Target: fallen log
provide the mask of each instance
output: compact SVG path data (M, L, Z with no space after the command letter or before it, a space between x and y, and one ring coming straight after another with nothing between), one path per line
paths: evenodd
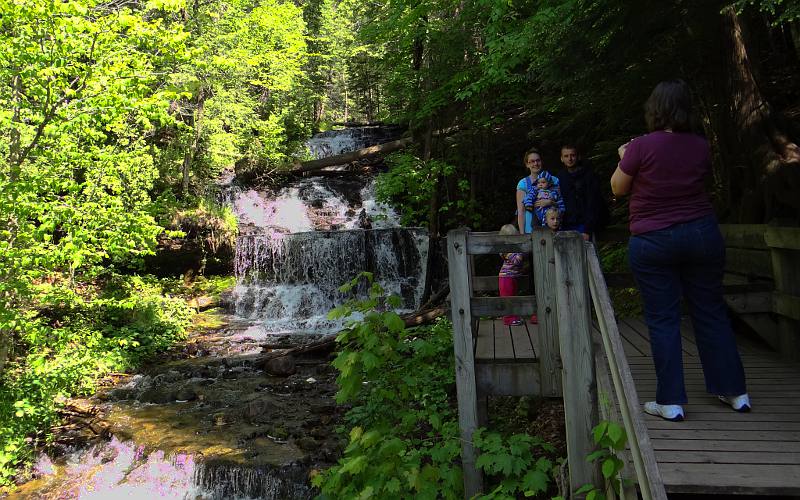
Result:
M303 354L332 348L338 333L336 334L330 334L308 344L303 345L268 353L259 360L256 364L272 359L283 356ZM270 344L266 346L262 346L262 348L270 348Z
M332 125L335 126L342 126L347 128L356 127L384 126L391 125L384 122L379 121L377 122L363 122L365 123L357 122L333 122Z
M418 326L431 323L438 318L447 314L447 309L444 307L439 307L425 311L405 316L402 317L406 327Z
M326 167L345 164L370 156L387 153L401 149L412 143L413 138L408 137L385 143L372 146L355 151L329 157L301 162L295 162L294 166L289 173L301 173L320 169Z

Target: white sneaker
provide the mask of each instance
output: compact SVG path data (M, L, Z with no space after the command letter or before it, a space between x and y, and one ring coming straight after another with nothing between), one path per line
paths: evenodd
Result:
M659 404L655 401L649 401L644 404L644 411L651 415L657 416L669 421L682 421L684 418L684 412L681 405L663 405Z
M749 397L747 393L741 395L733 397L723 396L722 395L718 396L719 400L724 403L732 407L732 409L738 412L749 412L751 408Z

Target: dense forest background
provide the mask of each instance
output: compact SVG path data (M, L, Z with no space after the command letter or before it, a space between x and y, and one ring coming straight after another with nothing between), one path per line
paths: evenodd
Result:
M386 0L110 0L0 0L0 409L0 484L10 482L33 443L43 441L55 417L56 397L91 391L97 375L130 367L182 337L190 315L173 283L146 276L145 259L163 238L196 235L210 248L231 240L237 229L229 211L215 203L215 180L225 168L262 183L277 183L293 161L304 158L303 140L340 122L383 122L405 124L416 141L411 149L391 158L380 192L400 205L409 224L426 224L435 235L461 223L489 231L512 217L514 184L523 175L522 152L533 144L543 149L546 162L554 167L561 143L576 142L601 176L608 177L616 164L616 146L644 132L642 104L657 81L681 76L691 84L698 113L697 128L711 140L715 156L712 189L721 218L728 222L800 223L800 152L797 146L800 106L800 2L793 0L688 1L554 0ZM619 205L616 217L624 221L624 206Z

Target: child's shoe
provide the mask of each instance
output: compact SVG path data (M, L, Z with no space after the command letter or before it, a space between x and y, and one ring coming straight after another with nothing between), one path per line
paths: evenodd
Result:
M644 404L644 411L649 414L660 417L666 420L675 422L684 420L684 413L681 405L663 405L659 404L655 401L649 401Z
M519 326L523 324L523 321L520 319L516 319L509 323L510 326Z
M530 323L533 324L538 324L538 317L535 313L534 315L531 315L530 319Z

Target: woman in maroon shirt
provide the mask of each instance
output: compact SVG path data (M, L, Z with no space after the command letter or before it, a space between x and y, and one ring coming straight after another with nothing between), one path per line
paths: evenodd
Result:
M724 244L709 197L704 188L704 177L710 173L711 165L709 144L705 139L690 132L690 96L687 84L680 79L658 83L645 105L645 116L650 133L634 139L619 148L620 162L611 180L612 191L617 195L631 194L629 206L630 220L629 262L641 293L657 377L656 401L645 402L644 411L672 421L683 420L683 405L687 403L683 374L680 326L681 314L680 303L682 295L688 304L708 391L737 411L749 411L750 403L746 390L744 373L722 294L722 282L725 254Z

